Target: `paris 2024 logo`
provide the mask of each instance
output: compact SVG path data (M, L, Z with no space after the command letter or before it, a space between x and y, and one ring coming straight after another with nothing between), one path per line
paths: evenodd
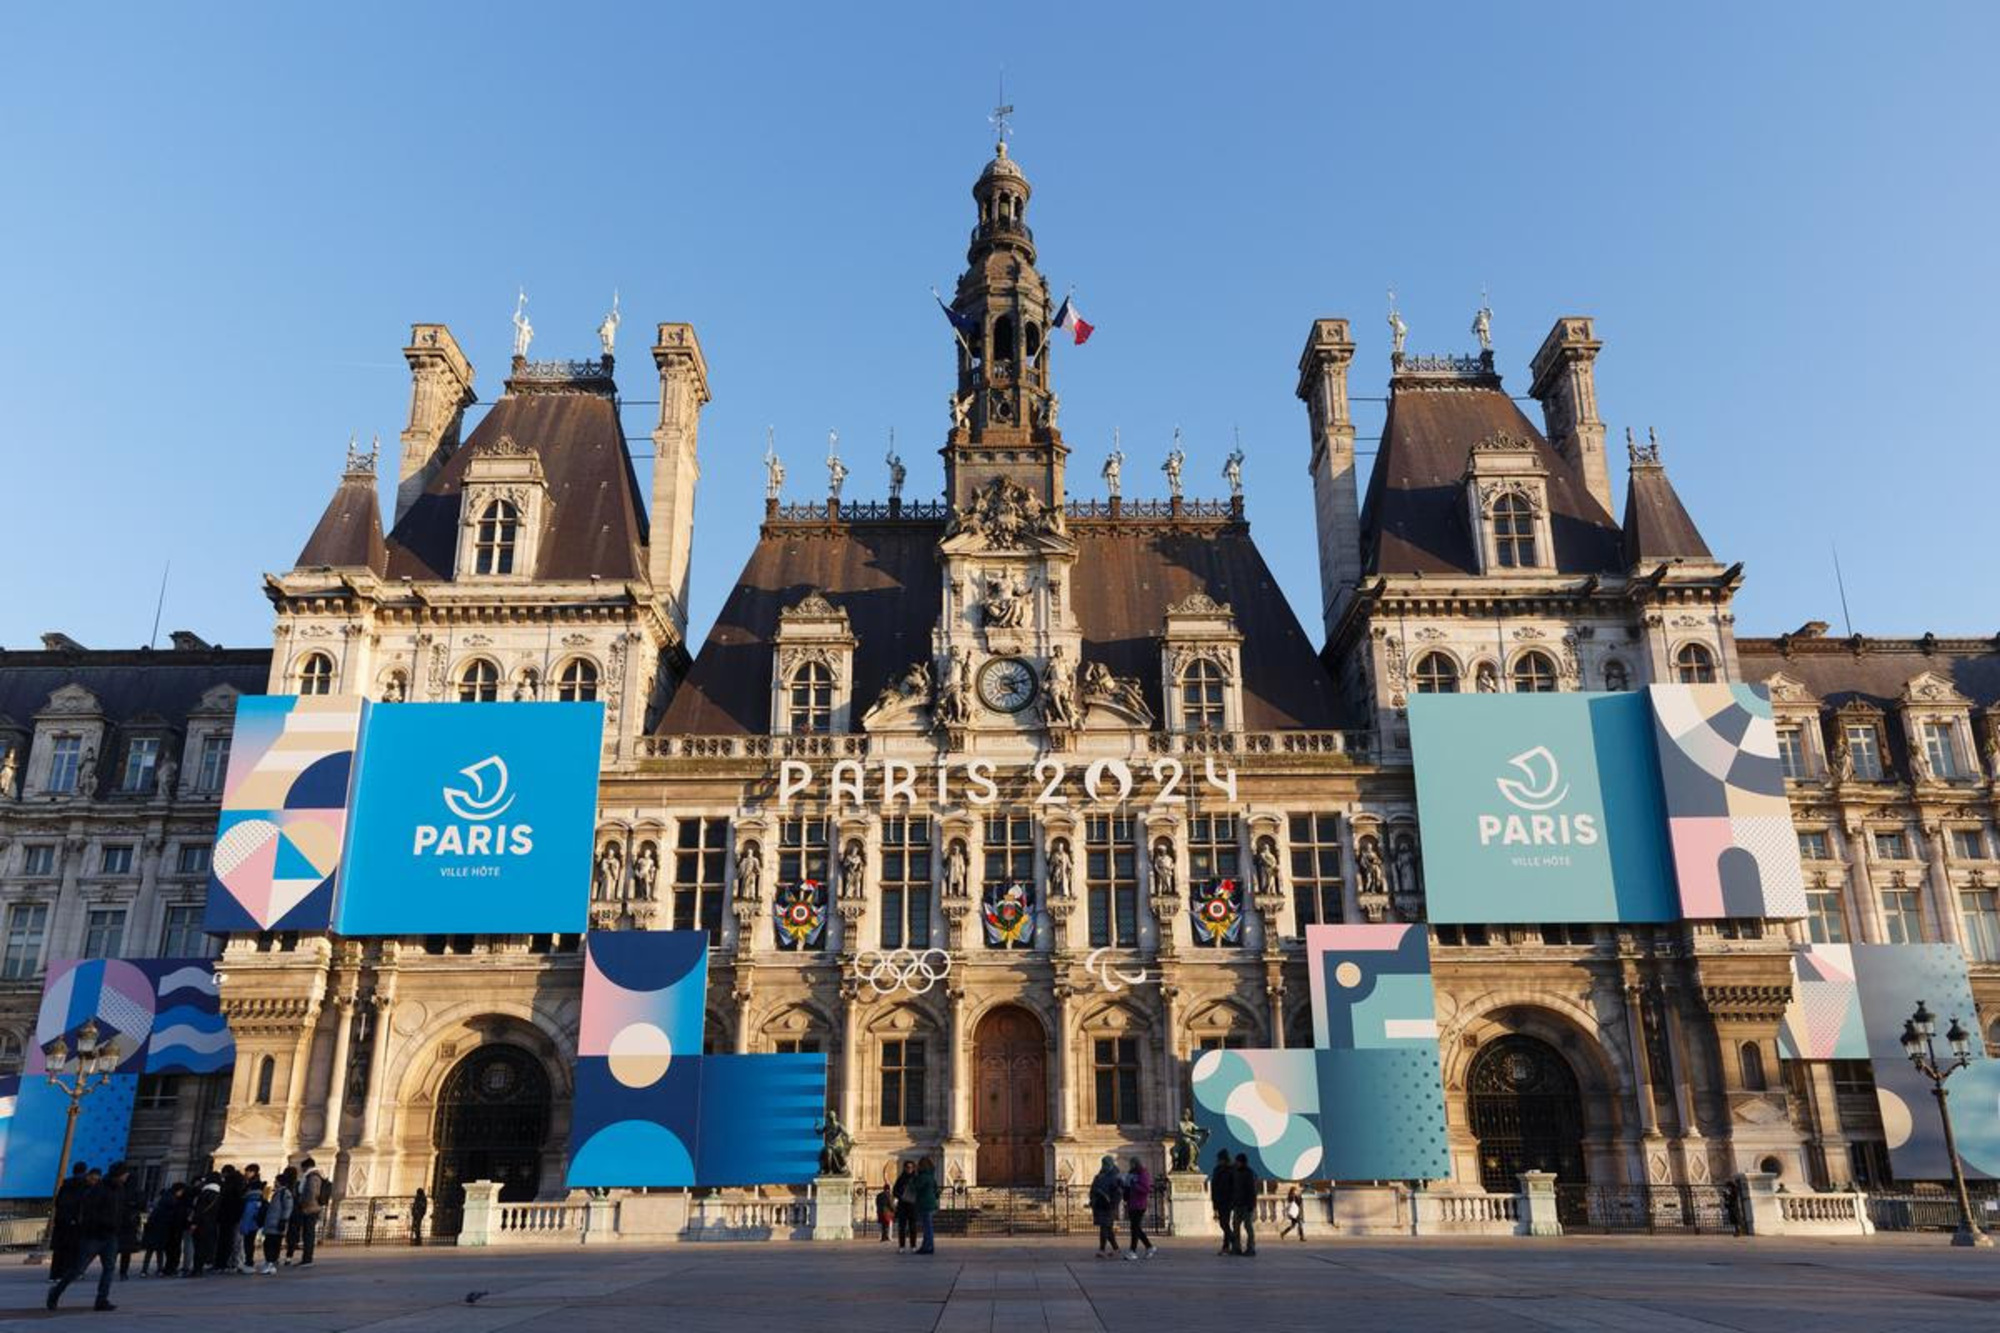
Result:
M412 854L440 856L486 856L527 855L533 851L533 827L526 823L509 824L497 822L514 803L516 793L510 790L510 776L505 762L495 754L457 771L470 786L447 783L440 790L445 807L462 822L415 825Z
M1481 846L1585 846L1597 844L1600 834L1598 815L1587 813L1564 813L1560 808L1570 795L1570 785L1563 777L1559 763L1547 746L1534 746L1507 761L1515 776L1498 776L1494 782L1501 796L1516 809L1512 812L1478 814L1477 818L1478 835Z

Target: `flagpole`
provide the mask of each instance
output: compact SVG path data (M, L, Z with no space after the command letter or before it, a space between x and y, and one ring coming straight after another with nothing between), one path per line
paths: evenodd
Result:
M955 337L966 352L969 360L974 359L974 354L958 325L955 316L957 312L945 303L941 295L933 284L930 290L936 301L947 314L948 322L952 328Z

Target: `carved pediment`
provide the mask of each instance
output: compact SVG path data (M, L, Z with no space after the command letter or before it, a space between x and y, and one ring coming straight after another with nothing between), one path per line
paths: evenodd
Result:
M1772 700L1778 703L1809 703L1817 701L1815 695L1803 682L1785 673L1777 673L1764 682Z
M1969 707L1971 703L1955 686L1950 679L1937 672L1927 671L1914 676L1905 684L1901 697L1905 704L1956 706Z
M1047 505L1040 497L1009 477L995 476L974 492L966 506L955 508L942 545L948 551L1070 549L1062 511Z
M1167 615L1232 615L1232 610L1228 604L1219 603L1203 592L1197 591L1176 602L1170 604L1167 609Z
M218 714L232 716L241 693L235 686L221 683L204 691L195 707L190 710L190 714Z
M101 702L93 692L79 684L71 683L60 687L52 693L47 703L37 716L60 715L90 715L103 713Z
M811 591L793 605L780 611L781 620L809 618L825 618L844 617L844 613L837 608L819 591Z

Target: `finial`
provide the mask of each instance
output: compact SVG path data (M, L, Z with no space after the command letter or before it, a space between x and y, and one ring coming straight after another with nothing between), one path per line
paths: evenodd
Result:
M1470 330L1477 336L1482 353L1490 353L1492 349L1491 326L1492 312L1488 303L1487 288L1482 284L1481 303Z
M1627 426L1626 433L1628 452L1628 461L1632 466L1651 465L1658 466L1660 462L1659 444L1652 428L1648 428L1648 443L1642 446L1636 442L1632 428Z
M1387 291L1389 309L1387 319L1392 331L1392 360L1399 361L1403 355L1408 329L1397 308L1396 292L1391 286Z
M619 293L614 287L614 295L610 310L597 330L604 355L610 358L613 354L618 327L622 321L619 311Z
M524 287L518 292L517 309L512 320L515 330L513 353L515 358L525 358L528 354L533 336L533 327L526 313L527 301Z
M358 434L351 434L346 453L344 471L347 475L374 477L380 452L379 434L373 438L370 451L363 453L358 447Z
M774 502L778 499L785 475L785 469L775 450L775 427L770 425L767 429L767 448L764 459L767 475L767 501Z

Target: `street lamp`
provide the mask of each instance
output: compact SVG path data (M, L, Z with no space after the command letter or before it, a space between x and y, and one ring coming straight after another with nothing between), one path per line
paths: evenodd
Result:
M1905 1026L1900 1042L1912 1065L1932 1083L1942 1123L1945 1147L1950 1158L1961 1221L1952 1241L1954 1246L1992 1246L1994 1241L1979 1228L1971 1207L1962 1166L1957 1151L1945 1084L1951 1075L1970 1064L1970 1036L1955 1017L1945 1035L1953 1056L1949 1061L1940 1061L1934 1046L1935 1017L1922 1000Z
M59 1194L68 1171L75 1130L82 1103L86 1097L109 1081L122 1059L116 1038L101 1043L98 1023L92 1017L76 1031L74 1050L60 1035L46 1050L47 1081L53 1086L64 1092L69 1099L65 1131L55 1178L55 1193ZM48 1247L54 1248L55 1202L53 1194L47 1241Z

